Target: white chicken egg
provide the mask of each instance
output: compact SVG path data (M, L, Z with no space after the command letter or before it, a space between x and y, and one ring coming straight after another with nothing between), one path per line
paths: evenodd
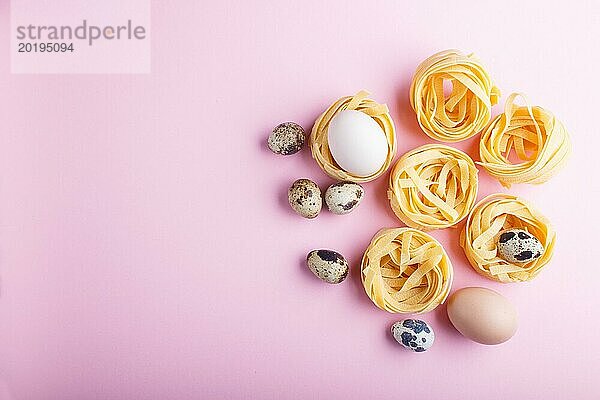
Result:
M352 110L344 110L339 112L331 119L328 129L328 139L329 149L336 163L345 171L359 177L367 177L377 173L386 161L388 152L388 143L384 131L376 121L368 115L360 111Z

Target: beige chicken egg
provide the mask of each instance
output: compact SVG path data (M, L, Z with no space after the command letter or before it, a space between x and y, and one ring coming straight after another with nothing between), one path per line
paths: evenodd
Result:
M516 309L504 296L490 289L479 287L468 287L459 290L452 294L447 302L447 314L454 327L464 336L478 343L490 345L503 343L512 337L517 330L518 320Z

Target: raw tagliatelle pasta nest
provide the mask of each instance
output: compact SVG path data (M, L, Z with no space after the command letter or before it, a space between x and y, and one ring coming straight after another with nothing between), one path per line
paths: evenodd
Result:
M493 83L488 73L480 62L473 54L466 55L457 50L446 50L433 55L421 63L416 70L410 89L410 103L416 113L418 122L425 133L432 138L444 142L456 142L469 138L478 133L486 126L491 117L491 107L496 104L500 95L500 91ZM451 91L447 96L444 92L444 81L450 82L452 87Z
M363 257L361 267L361 277L366 293L379 308L394 313L421 313L430 311L440 304L444 302L449 293L453 277L453 271L451 263L441 244L424 232L411 228L384 228L374 236Z
M478 184L478 170L470 157L461 151L445 145L432 144L419 147L403 155L393 167L390 176L388 195L392 209L399 219L410 227L426 230L444 228L454 225L467 216L476 200Z
M326 174L335 179L351 181L360 183L374 180L386 171L391 163L396 151L396 143L394 123L385 104L380 104L373 100L368 98L369 93L365 91L361 91L353 96L342 97L329 107L316 121L313 127L310 139L310 144L312 156L320 167ZM328 129L330 121L336 114L343 110L355 110L360 111L368 115L375 120L382 129L385 134L387 140L388 148L386 161L378 171L371 175L364 177L356 176L345 171L336 163L330 151L328 143Z
M563 124L550 112L540 107L522 106L515 105L515 100L520 94L514 93L509 96L506 102L504 113L497 116L482 134L480 142L480 149L481 165L505 187L509 187L515 183L522 183L539 184L545 182L563 166L571 152L571 146L569 136ZM513 149L519 161L513 163L508 159Z
M555 233L549 221L526 201L518 197L506 194L493 194L483 199L477 204L469 215L460 239L461 245L472 267L479 273L493 280L505 283L509 282L528 281L535 277L550 260L552 256L555 243ZM499 257L496 242L497 236L502 230L513 229L522 229L530 233L540 241L545 250L541 257L523 264L513 264Z

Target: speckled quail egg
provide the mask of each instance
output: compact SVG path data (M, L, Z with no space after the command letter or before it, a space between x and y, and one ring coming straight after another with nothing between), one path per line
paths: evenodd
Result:
M498 256L511 263L525 263L539 258L544 252L544 247L538 239L530 233L521 229L511 229L500 232L497 238L497 242Z
M364 190L362 186L353 182L345 181L332 184L326 191L325 196L325 201L328 208L332 213L340 215L347 214L353 211L360 203L364 195Z
M307 258L307 264L310 270L319 278L327 283L336 284L342 282L347 277L349 270L349 266L345 258L337 252L330 250L323 249L319 250L314 250L308 253Z
M277 154L286 155L294 154L301 150L305 141L305 131L301 126L293 122L285 122L275 127L269 137L267 143L271 151Z
M303 217L310 219L317 217L322 207L322 203L321 192L316 183L308 179L297 179L291 186L288 191L288 200L293 210Z
M391 332L396 341L404 347L417 352L423 352L429 349L434 344L435 336L433 329L424 321L416 319L406 319L394 323L391 328Z

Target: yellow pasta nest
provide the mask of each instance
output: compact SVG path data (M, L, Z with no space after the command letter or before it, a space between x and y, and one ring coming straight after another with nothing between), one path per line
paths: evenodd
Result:
M393 167L390 176L388 195L392 209L399 219L407 225L414 228L425 230L444 228L454 225L466 217L474 204L477 195L478 181L478 171L472 159L466 154L454 148L444 145L431 144L419 147L403 155Z
M365 91L360 91L356 95L352 96L343 97L338 100L325 111L316 121L313 127L310 139L310 144L312 156L316 161L319 166L326 174L335 179L357 182L367 182L375 179L385 172L389 168L396 151L396 143L394 123L385 104L380 104L368 98L369 93ZM355 110L363 112L373 118L380 126L386 135L388 146L388 151L386 161L376 173L366 177L361 177L353 175L341 169L334 159L330 151L328 143L328 129L330 121L336 114L343 110Z
M414 75L410 90L410 101L421 127L427 135L434 139L445 142L457 142L471 137L481 131L491 119L491 107L497 103L500 93L481 63L472 54L466 55L456 50L445 50L430 57L419 65ZM448 81L453 85L450 95L444 95L444 81Z
M524 183L539 184L545 182L559 170L564 164L571 152L571 146L569 136L563 124L548 111L540 107L518 106L513 103L520 94L515 93L507 98L504 113L497 116L482 134L480 144L481 165L504 186L508 188L515 183ZM518 159L517 163L512 163L509 158L513 149Z
M471 265L477 272L493 280L505 283L509 282L528 281L535 277L550 260L552 256L555 243L555 233L547 218L542 215L524 200L515 196L504 194L494 194L485 198L478 203L468 217L464 230L461 235L460 242ZM497 235L503 230L515 228L527 231L536 237L543 245L545 250L541 257L523 264L513 264L499 257L496 244Z
M441 244L424 232L410 228L384 228L374 236L362 259L361 272L362 281L367 294L378 307L391 313L421 313L430 311L440 304L444 302L449 293L453 277L453 271L451 263Z

